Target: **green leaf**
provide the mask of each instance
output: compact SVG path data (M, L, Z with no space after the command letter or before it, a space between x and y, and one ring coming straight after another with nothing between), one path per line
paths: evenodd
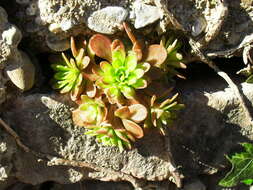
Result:
M137 65L137 57L135 53L130 51L128 54L128 56L126 58L126 67L128 71L134 71Z
M247 78L246 82L249 83L253 83L253 75L251 75Z
M219 182L219 185L226 187L231 187L236 185L240 182L245 182L246 179L246 183L249 182L248 179L253 179L253 145L248 143L243 143L242 146L244 147L245 151L246 152L237 153L230 158L228 156L227 158L231 163L232 164L232 168L230 172Z
M69 68L66 66L58 64L52 64L51 67L53 70L58 71L69 71Z
M135 84L132 85L134 88L139 89L145 88L147 85L147 81L146 80L141 78L142 79L138 79Z
M129 99L133 99L135 95L135 91L134 88L127 86L122 86L121 89L121 91L126 98Z
M247 185L252 185L253 183L253 179L247 179L245 180L244 180L241 182Z
M120 51L113 51L112 54L112 65L114 68L118 68L122 66L123 66L124 62L125 62L125 58L124 54Z

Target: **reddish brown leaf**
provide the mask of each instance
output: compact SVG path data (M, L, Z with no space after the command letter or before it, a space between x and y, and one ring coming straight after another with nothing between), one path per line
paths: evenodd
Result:
M121 43L123 42L117 39L116 39L112 42L111 46L111 50L113 50L111 51L118 50L125 52L125 48L123 43Z
M72 119L75 125L84 127L84 123L80 115L80 111L81 110L77 109L73 111L72 114Z
M148 112L147 113L147 108L141 104L136 104L129 106L129 108L131 115L130 119L135 122L138 123L144 120L145 119L146 119Z
M129 118L131 115L131 113L128 107L127 106L123 106L119 108L115 111L114 115L115 113L115 116L119 117L123 119Z
M131 28L128 26L126 22L123 22L123 25L126 32L129 38L134 45L137 41L135 37L132 32Z
M103 128L96 130L97 135L98 134L102 134L107 135L109 136L108 132L108 128Z
M148 47L145 61L151 64L152 65L154 65L158 67L165 61L167 57L167 53L166 49L162 46L158 44L153 44Z
M124 119L122 119L123 124L126 130L132 134L134 134L132 135L136 138L142 138L144 135L142 128L137 124L134 122L130 120Z
M76 57L78 54L78 50L77 52L75 41L73 36L71 36L71 44L70 42L71 46L71 51L73 56Z
M109 61L110 63L112 59L111 48L111 40L107 37L101 34L96 34L91 37L89 43L89 48L91 52L92 52L99 57L100 57Z
M86 86L86 93L90 98L94 98L96 96L96 92L97 90L95 85L93 85L95 84L90 81L87 81Z

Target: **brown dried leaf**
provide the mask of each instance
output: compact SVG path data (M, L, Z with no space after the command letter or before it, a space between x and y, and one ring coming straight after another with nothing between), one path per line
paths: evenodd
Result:
M97 65L93 64L89 64L85 71L85 72L82 73L84 77L85 78L89 80L94 82L95 81L96 81L100 78L98 74L97 74L99 69L101 68Z
M150 106L153 107L155 105L156 95L153 95L151 98L150 102Z

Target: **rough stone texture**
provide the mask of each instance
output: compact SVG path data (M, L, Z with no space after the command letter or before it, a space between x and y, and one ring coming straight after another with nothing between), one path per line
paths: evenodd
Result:
M135 1L133 5L133 10L131 14L131 16L134 21L134 27L137 29L147 26L150 24L154 23L155 21L159 20L162 15L161 16L160 11L158 7L154 6L147 5L141 1Z
M5 76L4 78L2 73L0 69L0 104L4 102L6 99L6 89L5 84L6 80Z
M93 30L100 33L109 34L114 34L119 28L123 28L121 26L123 22L126 18L128 14L128 13L124 8L120 7L107 7L93 13L88 19L88 27Z
M3 97L5 97L4 81L6 81L3 76L2 72L6 71L9 78L17 87L23 90L26 90L31 88L33 84L35 71L33 66L28 56L24 52L20 52L17 48L18 45L21 40L22 36L21 31L17 27L12 24L8 22L7 14L4 9L0 6L0 103L4 102ZM1 70L4 69L4 71Z
M23 142L32 150L36 152L24 153L21 149L16 150L15 157L9 153L7 168L11 166L15 168L7 171L2 159L0 164L3 165L8 177L15 176L18 180L26 183L37 184L47 181L54 181L60 183L75 183L87 179L96 179L108 181L119 181L123 180L130 181L135 187L140 186L145 186L146 180L154 181L167 180L171 176L168 146L168 141L171 140L171 151L177 165L182 167L182 172L186 178L206 174L211 175L224 168L225 162L224 154L228 153L239 146L237 143L253 140L252 127L247 125L245 115L240 106L238 100L231 89L222 84L220 80L214 80L204 79L200 82L190 81L191 85L183 84L179 84L181 97L186 106L185 110L181 112L179 119L175 122L175 127L168 129L169 136L165 138L156 133L156 131L149 131L146 136L135 144L136 148L130 151L119 152L117 148L102 146L96 142L94 138L83 135L84 129L73 126L69 109L67 97L63 96L36 94L24 97L20 97L9 105L7 111L3 114L3 118L18 134ZM253 103L253 85L242 83L242 90L249 101ZM58 159L60 158L67 160L78 161L74 162L62 161ZM85 161L89 165L82 165ZM252 111L252 105L250 105L250 111ZM8 136L3 131L3 135Z
M196 180L192 181L192 182L185 185L183 189L184 190L206 190L206 188L204 184L199 180Z
M8 20L7 14L3 8L1 6L0 9L0 18L1 16L0 25L0 48L0 62L1 66L5 65L8 61L11 62L19 60L21 56L19 54L17 47L22 37L22 35L19 29L15 26L9 23Z
M14 139L12 138L8 135L1 129L0 130L1 133L0 138L0 189L3 189L11 184L15 181L11 173L14 167L12 160L17 150L17 148Z
M253 0L236 0L232 1L210 0L172 0L168 2L164 0L147 0L143 1L127 0L119 0L115 1L105 0L101 1L93 0L88 1L74 0L69 1L63 0L59 1L41 0L33 0L17 1L11 0L11 3L7 3L7 0L3 0L2 4L8 9L8 4L14 6L10 11L13 20L22 30L24 34L29 40L32 47L36 47L40 51L48 51L48 47L55 51L61 51L70 48L67 44L69 36L81 34L88 35L93 32L89 30L88 26L98 31L111 34L118 31L115 27L115 23L111 22L104 22L109 29L107 30L101 26L101 22L93 22L91 26L88 21L104 8L114 6L123 7L127 12L131 12L126 19L138 28L145 26L150 27L154 31L164 32L171 29L173 30L177 29L183 31L188 38L194 38L200 48L207 56L212 57L218 56L223 57L229 57L235 55L240 55L240 50L252 42L252 34L253 30L252 19L253 13L252 4ZM121 21L121 17L115 18L116 20ZM136 11L137 8L144 11ZM13 9L18 10L12 12Z
M94 138L83 136L84 129L73 127L67 100L54 95L33 94L28 96L20 96L15 102L11 102L8 108L1 116L20 136L22 141L34 151L27 153L16 147L13 139L3 131L1 131L0 154L0 189L6 187L16 179L25 183L38 184L48 181L55 181L59 183L75 183L83 180L92 179L121 181L122 180L129 181L136 187L149 185L147 180L156 181L165 180L167 184L172 172L171 165L171 151L177 166L182 166L181 171L186 178L205 174L209 175L223 169L226 163L223 155L237 149L236 143L253 140L252 128L246 121L246 115L232 90L223 86L221 81L202 80L202 82L195 82L185 83L180 90L182 100L186 105L186 109L179 114L181 119L176 121L175 126L169 130L169 136L164 138L155 133L148 133L145 138L137 142L135 149L121 153L116 148L104 147L96 143ZM69 48L69 37L80 34L89 35L93 33L90 29L111 34L117 32L120 28L119 24L124 20L132 23L139 32L145 34L155 31L164 32L171 29L175 29L183 31L186 37L194 39L200 50L210 57L228 57L239 54L243 48L253 42L253 26L252 21L253 15L252 0L235 0L231 1L211 0L146 0L142 1L128 0L88 0L62 0L58 1L46 0L1 0L0 4L8 11L10 21L18 26L18 29L8 21L6 12L0 7L0 104L6 100L5 85L6 78L4 72L19 61L24 59L16 47L21 39L21 29L23 36L23 48L32 48L34 55L36 47L38 52L49 51L63 51ZM94 26L89 25L89 21L108 8L117 6L130 13L127 17L116 16L118 21L115 29L115 22L93 22ZM253 113L252 107L253 97L252 85L243 84L242 88L251 113ZM143 8L145 14L140 14L139 8ZM147 9L157 10L151 14ZM101 23L106 25L110 23L106 29ZM169 139L172 145L170 150ZM67 162L58 158L69 160Z
M45 181L55 181L59 183L75 183L85 179L116 180L114 181L125 180L129 181L136 187L145 185L141 183L150 180L168 180L171 176L173 166L169 156L164 139L156 132L152 133L152 138L148 135L139 142L136 143L136 148L130 151L119 152L118 148L105 147L97 143L94 138L83 135L85 129L73 126L71 118L71 114L68 107L56 101L57 97L46 95L37 94L19 98L8 109L3 118L14 128L20 136L22 141L33 150L39 153L51 155L49 162L43 161L43 156L41 162L31 153L26 154L19 152L23 156L17 156L14 161L15 169L13 175L21 181L26 183L39 184ZM67 167L53 165L66 165L63 163L58 163L56 158L52 157L58 157L63 159L89 163L95 167L71 167L71 164L66 163ZM52 167L46 167L46 163L52 165Z

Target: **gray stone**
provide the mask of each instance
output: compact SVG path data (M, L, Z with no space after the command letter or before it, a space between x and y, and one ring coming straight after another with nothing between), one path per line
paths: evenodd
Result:
M123 22L127 18L128 12L124 8L120 7L112 7L110 6L94 12L88 19L88 27L93 30L100 33L109 34L114 34L121 26Z
M173 127L169 128L167 137L161 137L156 130L146 133L145 137L136 143L134 149L120 153L117 148L103 146L96 142L94 138L83 135L85 129L73 126L72 122L68 97L64 96L36 94L24 97L19 97L16 101L12 102L3 115L4 120L17 132L23 142L35 152L25 153L20 150L15 150L15 158L9 152L11 147L5 140L1 145L1 155L8 155L8 165L0 158L0 164L4 167L11 167L15 166L15 170L9 170L7 181L12 176L26 183L39 184L46 181L55 181L59 183L74 183L88 179L110 180L119 181L124 180L129 181L136 187L143 187L143 181L149 180L154 181L166 180L170 178L173 171L169 155L171 151L177 165L180 165L185 171L193 175L212 174L219 170L215 166L224 165L225 159L224 155L229 152L241 142L253 139L252 126L248 125L246 115L233 91L222 84L217 80L203 79L202 81L186 83L178 85L181 101L187 106L179 115ZM244 94L249 101L253 103L253 85L243 83L241 87ZM57 162L62 159L79 163L73 166L70 162ZM167 149L164 143L171 139L171 148ZM89 164L81 167L82 162ZM3 131L1 134L8 136ZM193 185L188 184L188 189ZM253 107L249 107L251 112ZM204 187L199 185L200 189Z
M182 30L186 37L195 38L200 49L209 57L213 57L217 56L224 57L228 57L238 55L238 50L242 49L253 41L252 17L253 15L252 0L219 1L217 0L208 1L204 0L173 0L169 1L161 0L147 0L143 1L123 0L117 0L113 1L109 0L97 0L87 1L71 0L67 1L61 0L57 1L45 0L41 0L21 1L19 0L15 7L16 12L13 12L11 16L17 21L16 23L26 37L30 38L32 48L36 47L40 51L49 51L45 40L50 33L57 33L59 39L65 39L80 34L89 35L92 33L88 28L88 18L97 12L108 6L119 7L123 7L127 12L131 12L130 17L125 20L132 20L136 28L140 28L139 33L147 34L141 27L147 26L157 20L157 25L151 28L149 33L153 35L153 31L165 32L169 30ZM101 27L110 22L104 22L98 19L91 21L96 24L98 29L91 27L93 30L110 33L118 31L118 26L112 22L106 27ZM38 9L35 7L31 9L30 3L38 5ZM201 20L197 19L205 18Z
M153 23L161 18L161 14L159 9L155 6L147 5L145 4L141 1L136 1L133 5L133 13L130 13L134 15L132 16L135 17L134 25L136 29L138 29L146 26Z
M201 34L206 28L206 21L203 17L199 17L194 23L192 27L192 31L191 34L195 37Z
M21 40L22 36L21 31L15 26L7 21L7 15L4 9L0 7L0 15L5 15L6 19L2 18L0 21L0 69L6 68L5 69L10 80L19 88L23 90L28 90L33 86L35 75L35 69L28 56L23 52L19 51L17 47ZM4 94L4 84L1 84L4 80L2 74L0 73L0 97L4 97L3 92ZM0 103L3 103L3 98L0 98Z
M206 190L206 186L199 180L196 180L192 181L192 182L185 185L183 189L184 190Z
M16 100L4 115L4 119L16 130L22 141L38 154L18 152L23 155L14 160L15 172L11 174L24 183L37 184L47 181L55 181L59 183L75 183L87 179L97 179L105 181L119 181L123 180L131 182L136 187L142 187L145 180L167 180L174 175L178 175L169 152L167 150L168 144L165 144L164 139L156 130L150 137L151 134L146 136L142 141L138 142L133 150L120 152L116 147L111 147L103 146L96 142L94 138L84 135L85 129L79 127L73 126L70 109L66 98L53 95L48 95L36 94L25 97L21 97ZM84 165L84 167L71 165L71 161L80 163L89 163L92 167ZM58 158L69 160L69 163L58 163ZM41 154L47 157L39 156Z
M14 65L14 64L6 66L6 72L8 76L14 85L20 89L24 91L31 89L33 87L35 79L35 67L32 63L30 59L27 55L27 54L21 51L20 50L20 54L22 57L18 65Z
M2 76L2 72L0 70L0 104L4 102L6 99L6 86L5 88L6 79Z

